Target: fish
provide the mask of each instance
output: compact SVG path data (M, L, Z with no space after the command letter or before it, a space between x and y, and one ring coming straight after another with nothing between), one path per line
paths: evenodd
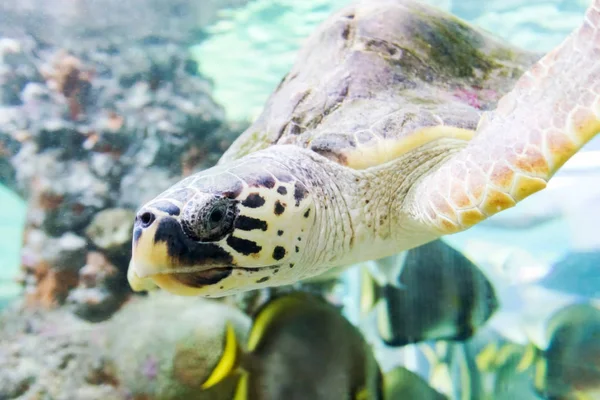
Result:
M495 376L495 394L493 399L512 399L517 392L519 397L524 399L575 400L587 400L600 399L600 309L591 302L575 302L564 306L545 318L542 324L543 336L541 340L528 333L530 340L524 345L507 342L501 344L490 342L478 352L477 363L479 370L485 373L493 372Z
M550 272L538 283L543 287L554 290L591 298L600 298L600 250L579 250L570 252L553 264Z
M430 368L428 379L429 383L436 389L455 400L479 400L483 398L483 390L481 378L469 346L464 342L437 341L423 343L419 345L422 350L426 355Z
M398 366L385 373L384 378L384 396L385 400L405 399L434 400L448 400L448 397L440 393L431 387L423 378L402 366Z
M493 286L484 273L469 259L444 241L440 239L410 250L397 257L397 264L390 258L378 260L378 278L363 266L361 284L361 312L363 316L369 313L373 308L377 308L377 328L379 336L386 345L396 347L429 340L441 340L462 341L470 338L479 327L485 324L500 306Z
M482 338L478 341L473 341L468 344L474 357L475 368L480 377L485 395L484 399L495 400L510 400L514 399L525 400L539 400L540 398L533 386L532 381L535 352L528 346L513 342L497 334L494 338L488 337Z
M548 344L545 349L536 348L531 345L535 352L535 373L534 386L539 395L547 399L558 400L588 400L600 398L600 310L590 302L583 302L569 305L555 313L547 322L546 329Z
M212 372L202 385L203 389L207 389L234 375L239 376L234 400L305 399L324 399L383 400L383 375L371 348L358 329L347 320L337 308L316 295L298 291L285 294L269 300L254 316L246 347L238 343L232 327L228 326L222 356Z

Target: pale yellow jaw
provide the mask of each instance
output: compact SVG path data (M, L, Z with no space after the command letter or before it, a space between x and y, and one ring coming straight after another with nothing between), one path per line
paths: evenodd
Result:
M144 291L148 291L153 290L157 288L157 286L152 279L148 277L142 278L138 276L134 268L133 258L129 264L127 273L127 277L129 284L133 291L137 292Z
M192 288L185 285L180 282L171 275L167 273L168 267L172 262L168 254L168 248L166 242L155 242L154 239L159 220L141 234L136 242L133 243L132 256L128 270L128 281L131 287L135 291L147 291L156 289L158 287L173 294L185 296L196 296L202 293L203 288Z
M196 296L206 293L206 289L202 287L196 288L191 287L187 286L180 282L171 275L167 274L158 274L151 277L155 284L162 289L172 294L183 296Z
M185 296L196 296L202 293L203 288L191 288L183 284L166 272L172 263L168 253L168 248L166 242L155 242L154 239L157 227L159 226L159 221L157 221L142 233L139 237L137 241L133 243L132 256L128 270L128 281L131 287L135 291L147 291L155 289L158 287L173 294Z
M162 289L172 294L183 296L196 296L201 295L206 291L203 287L197 288L189 287L180 282L171 275L169 274L157 274L144 277L139 277L133 267L133 262L130 262L130 264L127 275L129 284L134 291L147 291L154 290L158 288Z

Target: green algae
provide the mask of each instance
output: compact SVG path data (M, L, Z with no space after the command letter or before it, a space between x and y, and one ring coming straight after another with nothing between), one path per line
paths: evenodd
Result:
M245 133L240 136L235 144L239 144L236 149L235 153L228 154L228 159L237 159L254 152L265 148L269 147L271 144L266 133L258 131L254 131L251 133Z
M463 78L476 78L476 71L481 71L484 78L488 76L490 72L500 66L493 57L485 54L480 50L485 43L484 39L479 33L457 18L432 18L425 15L415 20L415 39L422 44L424 48L428 50L429 61L436 66L439 71L448 75Z

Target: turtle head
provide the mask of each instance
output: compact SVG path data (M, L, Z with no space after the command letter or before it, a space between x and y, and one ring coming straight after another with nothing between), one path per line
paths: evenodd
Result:
M128 276L133 290L145 290L150 282L174 294L218 297L257 288L291 283L298 279L294 268L303 256L303 251L314 222L313 199L306 187L281 167L264 163L226 168L216 167L186 178L142 207L136 215L133 232L132 259Z

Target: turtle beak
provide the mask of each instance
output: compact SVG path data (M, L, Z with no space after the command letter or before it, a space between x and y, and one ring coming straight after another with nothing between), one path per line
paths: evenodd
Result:
M132 255L128 271L128 280L131 287L134 291L144 291L154 289L158 286L165 289L170 292L169 288L176 289L176 285L168 282L175 281L168 274L169 270L174 267L172 258L169 254L168 241L156 241L157 231L162 222L170 217L155 214L151 211L142 209L138 213L135 220L133 232Z
M216 244L196 242L188 238L183 231L178 220L171 216L146 208L139 211L136 217L133 230L132 255L128 271L128 280L131 287L134 291L144 291L153 289L157 286L173 294L185 296L196 296L204 294L211 289L207 288L230 276L232 272L231 255Z
M158 227L160 226L164 219L169 218L161 215L157 215L151 211L142 209L137 215L134 222L132 248L132 256L129 275L135 274L140 279L154 275L167 272L172 264L172 261L169 256L168 245L166 241L155 242Z
M134 264L132 259L129 264L127 273L127 277L129 284L133 291L137 292L144 291L150 291L158 288L152 279L148 277L144 278L139 277L135 271Z
M196 296L205 294L206 290L202 287L191 287L186 285L177 279L174 275L168 274L158 274L147 277L141 278L137 275L134 269L130 267L128 274L128 280L131 287L134 291L150 291L159 288L172 294L183 296Z

